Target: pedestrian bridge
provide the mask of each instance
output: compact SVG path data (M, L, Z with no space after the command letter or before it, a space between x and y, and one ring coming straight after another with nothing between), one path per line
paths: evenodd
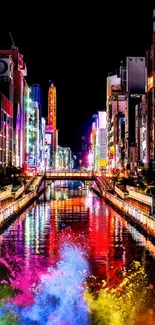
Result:
M103 190L110 190L112 189L112 185L111 184L107 178L103 173L95 171L96 172L79 172L81 171L74 172L70 171L66 172L56 171L49 171L45 173L45 179L48 180L71 180L90 181L96 183L96 184L101 195L102 195Z
M94 174L91 172L71 172L73 171L69 172L59 172L55 171L57 172L46 172L45 174L45 178L48 180L83 180L81 181L89 180L93 180L94 178Z

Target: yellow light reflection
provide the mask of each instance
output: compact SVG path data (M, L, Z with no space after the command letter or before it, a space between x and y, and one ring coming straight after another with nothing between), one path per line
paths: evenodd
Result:
M89 308L89 311L93 318L94 324L117 325L125 325L140 324L141 319L141 315L145 315L145 306L147 302L147 298L149 290L146 277L145 272L138 262L135 262L129 276L125 278L119 286L113 289L107 287L105 281L103 283L102 288L99 292L97 298L87 290L84 295L84 296ZM148 324L148 322L145 323Z

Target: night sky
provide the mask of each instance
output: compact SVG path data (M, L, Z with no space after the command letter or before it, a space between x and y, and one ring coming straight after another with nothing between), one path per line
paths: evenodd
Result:
M59 14L56 23L49 27L44 32L35 24L34 29L30 28L25 31L12 32L16 46L19 47L20 52L24 54L24 58L27 64L28 74L27 80L29 84L35 83L40 84L43 89L43 116L47 117L47 97L49 80L53 81L57 88L57 127L59 130L59 145L70 146L75 151L80 150L81 138L88 131L90 127L92 115L101 109L105 109L106 103L106 77L109 71L113 71L118 67L121 60L126 56L143 56L152 43L152 15L153 5L150 4L143 6L141 1L136 9L130 0L129 6L125 5L121 7L116 0L114 6L111 0L106 8L102 7L70 8L71 13L63 16L63 21ZM0 38L0 45L3 47L11 43L7 32L2 32ZM128 11L128 18L126 14Z

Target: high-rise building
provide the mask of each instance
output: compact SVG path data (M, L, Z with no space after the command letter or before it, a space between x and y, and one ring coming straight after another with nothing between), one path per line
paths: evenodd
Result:
M92 129L91 138L92 155L93 164L92 165L93 169L98 170L99 168L100 153L99 152L99 125L98 114L94 114L93 117Z
M25 64L23 60L23 55L20 54L18 49L14 47L13 49L5 50L0 50L0 91L13 105L13 164L18 167L22 167L24 163L25 156L24 149L24 91L25 77L27 74L27 70Z
M126 65L126 83L127 103L125 113L125 167L126 169L134 172L137 163L136 160L136 156L135 149L136 145L135 138L135 109L136 105L140 105L142 101L142 94L145 94L145 74L146 76L145 58L143 57L127 57L124 63L125 63L124 67L124 69Z
M93 117L92 129L91 136L91 145L88 156L89 169L93 169L97 170L104 169L107 167L107 141L106 122L106 112L104 111L99 111L97 115L96 113Z
M38 103L39 115L39 140L40 146L43 142L43 134L42 130L43 132L42 126L43 128L42 121L42 90L40 86L36 84L33 84L31 87L31 98L33 102L37 102ZM39 149L39 160L41 163L42 159L42 155L43 153L42 149Z
M149 161L153 164L151 165L155 166L155 10L154 8L153 15L153 43L151 47L151 50L147 52L146 56L147 66L147 90L148 110L148 127L149 125L148 132L148 141L149 151L148 149Z
M82 136L82 152L87 152L89 150L88 147L88 141L87 136Z
M25 120L25 153L24 170L27 171L28 171L28 167L29 153L29 139L30 135L29 130L29 119L30 103L30 89L27 84L25 84L24 91L24 104Z
M40 134L40 142L39 140L40 145L39 149L40 153L39 160L39 166L41 170L41 171L45 171L45 135L46 123L45 118L42 117L41 121Z
M117 168L121 170L124 170L124 166L125 150L125 146L124 142L125 138L125 117L124 113L118 113L117 118L117 131L118 129L117 136L117 140L118 142L117 147L116 164Z
M141 103L138 103L135 107L135 148L136 162L137 164L140 163L141 159L142 141L141 136L142 136L141 132L142 128L142 101L139 102Z
M109 170L118 169L126 169L134 172L137 167L137 157L140 159L140 130L142 127L142 97L145 93L145 78L146 74L145 59L144 57L127 57L121 64L118 74L110 75L107 79L107 145L108 167ZM136 141L136 137L139 137L138 143ZM125 122L125 134L124 133L124 120ZM121 131L121 139L119 133L120 133ZM122 138L123 135L125 139Z
M143 95L142 95L140 103L137 104L135 108L135 161L135 166L134 170L138 169L139 168L143 165L144 167L148 167L148 131L147 112L147 107L146 94L145 94Z
M90 146L90 136L86 135L84 135L83 137L82 135L81 155L82 164L84 167L88 167L88 157Z
M31 88L28 87L28 85L25 85L25 145L25 170L29 170L33 167L40 167L39 154L39 111L38 102L36 102L32 101L31 96Z
M42 90L40 86L36 84L33 84L31 87L31 97L32 101L37 102L38 102L39 114L39 118L41 124L42 114Z
M12 104L4 95L0 94L0 167L6 167L10 164L12 164L13 140L12 142L13 134L13 106Z
M123 148L121 149L120 150L118 128L119 122L119 118L123 115L121 114L125 114L125 110L127 103L125 90L123 88L122 83L122 79L115 74L113 75L108 76L107 81L107 136L107 166L109 170L114 170L114 169L123 167L120 158L121 153L123 152ZM124 142L122 138L121 145L123 144L124 147Z
M52 125L46 125L45 128L45 169L48 170L52 167L52 157L53 159L52 150L53 136L53 132L52 132L53 130Z
M31 101L33 102L30 103L29 120L29 126L30 126L29 130L30 134L29 141L29 164L39 167L39 111L38 102Z
M145 167L148 167L149 163L149 133L148 116L148 112L147 99L147 95L145 94L143 95L142 96L142 127L140 131L140 137L141 141L140 148L140 162L144 164Z
M70 148L68 147L64 147L58 146L57 164L57 169L64 170L66 170L72 168L72 153Z

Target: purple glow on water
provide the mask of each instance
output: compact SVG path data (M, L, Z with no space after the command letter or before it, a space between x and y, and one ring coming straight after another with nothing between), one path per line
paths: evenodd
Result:
M60 255L60 261L57 263L56 268L52 267L48 268L46 273L40 272L40 280L37 287L35 287L35 277L34 280L34 286L31 287L31 292L29 295L30 286L25 290L22 285L20 290L24 290L25 300L18 297L15 298L14 301L4 305L2 310L5 314L8 310L16 313L20 319L19 324L25 325L30 324L43 325L56 325L60 324L73 325L80 325L78 324L86 325L90 323L89 320L88 312L86 303L83 298L83 294L84 288L83 283L88 275L89 269L87 261L84 254L81 249L74 245L66 244L61 248ZM29 282L29 279L25 278L24 281ZM25 306L28 301L30 305Z
M34 287L36 287L39 283L41 276L46 273L47 267L47 260L46 262L44 257L38 256L38 258L33 258L31 261L30 259L27 265L23 266L21 272L16 274L16 276L12 282L11 284L13 289L15 289L17 293L13 301L16 305L21 306L26 306L30 304L34 303Z

